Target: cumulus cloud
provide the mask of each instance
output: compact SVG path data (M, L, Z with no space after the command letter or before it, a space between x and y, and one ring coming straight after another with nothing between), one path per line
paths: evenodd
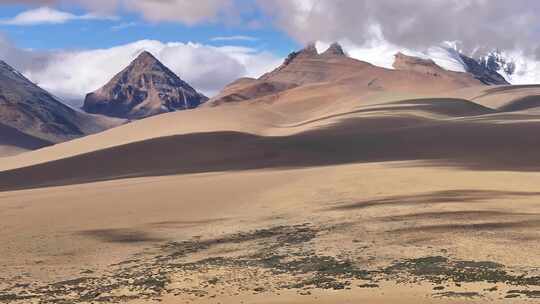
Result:
M271 54L250 48L230 46L218 47L195 43L170 42L166 43L152 40L145 40L106 49L75 51L37 52L19 49L13 46L5 38L0 40L0 59L4 60L18 69L31 80L54 94L63 98L76 106L80 105L86 93L92 92L103 85L124 68L143 50L149 51L183 79L200 91L209 96L216 94L227 84L240 77L256 77L280 64L282 59Z
M146 19L152 21L177 21L185 24L192 25L205 21L215 21L219 16L233 14L233 0L227 0L162 0L158 1L154 0L123 0L123 5L129 9L138 12Z
M119 9L130 11L140 14L144 19L154 22L180 22L189 25L193 25L205 22L211 22L220 20L233 21L238 17L238 6L235 6L235 0L127 0L21 0L0 0L0 4L23 4L39 6L66 5L77 5L87 9L92 12L109 13ZM248 3L243 1L243 6Z
M301 42L320 40L331 41L348 39L360 46L373 38L375 27L390 43L409 48L423 48L445 41L461 41L464 48L470 51L481 48L521 49L526 52L533 53L537 50L540 33L537 29L538 12L540 12L540 1L532 0L399 0L280 0L270 1L258 0L259 4L267 14L271 15L279 27Z
M7 62L11 65L22 71L32 69L41 69L45 67L48 63L50 58L51 53L44 51L34 51L17 48L9 38L0 32L0 60L3 60Z
M58 10L47 7L41 7L39 8L33 9L22 12L12 18L0 20L0 24L25 26L45 24L62 24L70 21L79 20L113 20L118 18L110 16L104 16L93 14L76 15L71 13Z
M109 13L115 10L119 7L121 0L0 0L0 5L5 4L18 4L38 6L69 5L77 5L89 10L92 12L98 12L102 13L105 12Z

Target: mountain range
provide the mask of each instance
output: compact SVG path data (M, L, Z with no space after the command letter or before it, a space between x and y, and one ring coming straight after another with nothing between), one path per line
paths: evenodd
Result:
M429 59L410 56L400 53L395 55L393 69L388 69L350 58L338 43L334 43L320 55L314 43L307 45L304 49L291 53L284 61L282 65L258 78L242 78L226 86L220 93L209 100L170 70L149 52L144 51L128 66L101 88L87 95L82 108L86 113L67 106L54 96L34 84L6 63L0 61L0 120L2 144L8 154L39 148L101 131L128 121L174 111L192 109L202 106L211 107L244 101L255 102L271 102L286 92L315 85L340 85L342 90L353 92L359 96L375 91L396 91L414 93L434 93L481 85L507 85L508 81L495 70L493 61L479 61L459 54L467 72L456 72L445 69Z

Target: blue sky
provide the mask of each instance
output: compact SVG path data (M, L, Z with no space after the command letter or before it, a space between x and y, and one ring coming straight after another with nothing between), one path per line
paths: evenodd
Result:
M11 41L19 47L39 50L107 48L140 40L147 39L164 41L195 42L220 46L233 44L255 48L264 49L279 56L284 56L301 46L295 41L285 33L273 27L271 22L258 12L252 12L247 16L241 17L257 21L261 24L251 28L244 23L240 24L229 24L218 22L212 22L190 25L170 21L160 22L147 21L138 14L126 12L114 12L115 19L93 20L73 20L65 23L51 24L44 23L32 25L22 25L0 24L0 31L8 36ZM0 20L8 20L26 11L37 8L41 6L21 5L8 5L0 5ZM53 9L80 16L88 12L78 7L64 5ZM237 37L238 35L246 39L214 39L222 37Z

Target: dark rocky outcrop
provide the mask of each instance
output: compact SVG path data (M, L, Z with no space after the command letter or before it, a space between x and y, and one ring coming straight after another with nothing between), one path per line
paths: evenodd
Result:
M510 83L500 74L497 71L490 69L484 65L481 64L476 60L460 53L460 56L465 65L465 70L483 83L489 85L509 85Z
M340 44L335 42L336 43L332 43L328 49L320 55L323 56L329 57L336 56L347 56L345 52Z
M4 126L3 130L13 130L14 132L21 133L36 139L33 143L56 143L82 136L86 133L87 129L91 124L90 117L69 107L64 104L51 94L34 84L20 73L3 61L0 61L0 124ZM36 149L40 144L31 146Z

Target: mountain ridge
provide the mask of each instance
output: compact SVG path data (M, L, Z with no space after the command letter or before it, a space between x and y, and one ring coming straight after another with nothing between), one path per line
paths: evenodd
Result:
M248 100L270 102L283 92L301 86L319 83L347 83L355 88L359 95L371 90L387 90L410 91L418 90L428 92L442 91L470 86L482 85L482 82L469 73L449 71L439 66L435 62L398 53L395 60L397 65L392 69L383 68L348 56L339 43L333 43L325 50L319 53L314 43L309 43L304 49L290 53L280 66L256 79L252 79L248 81L234 82L229 85L219 94L208 101L208 105L213 106Z
M0 144L25 149L29 147L33 149L73 139L105 129L108 124L92 116L74 109L65 104L50 93L35 84L14 68L5 62L0 60L0 124L4 126ZM19 145L14 139L18 137L24 138Z

